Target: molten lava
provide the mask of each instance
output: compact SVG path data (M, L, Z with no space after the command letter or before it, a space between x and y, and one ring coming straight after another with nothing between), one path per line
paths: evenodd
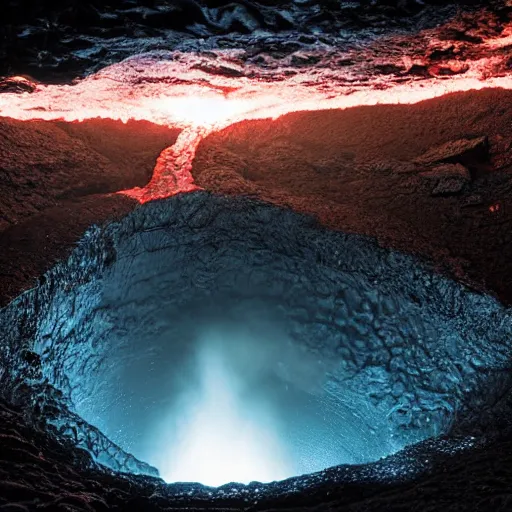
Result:
M451 93L488 88L501 88L512 89L512 73L489 78L488 69L493 65L495 57L487 57L464 64L469 69L463 74L430 78L409 76L402 80L385 81L379 76L372 76L364 80L353 79L346 71L321 68L302 69L292 76L275 70L275 76L269 76L267 71L258 77L252 69L246 76L233 76L229 73L211 73L200 69L201 55L174 53L140 55L109 67L72 85L34 85L34 92L0 94L0 114L20 120L32 119L76 121L100 117L118 120L146 120L159 124L179 127L184 130L174 147L164 151L157 162L153 178L147 187L121 192L142 202L196 189L189 171L197 145L210 132L244 120L271 118L275 119L290 112L341 109L364 105L389 104L411 104ZM510 36L505 30L504 36L486 42L487 47L499 50L509 44ZM218 51L215 62L220 68L233 67L228 51Z

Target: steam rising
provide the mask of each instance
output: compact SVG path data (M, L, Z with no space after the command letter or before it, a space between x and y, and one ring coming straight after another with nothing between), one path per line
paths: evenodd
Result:
M273 312L254 303L239 308L227 302L220 305L230 320L218 320L200 309L195 319L184 317L178 322L169 311L161 314L169 322L161 334L152 339L122 338L112 344L112 355L139 350L140 354L120 365L107 365L102 374L106 384L100 391L92 379L81 384L81 396L90 398L74 402L77 412L88 421L99 428L120 446L158 469L162 478L169 482L195 482L215 486L231 482L268 482L323 469L342 461L351 462L351 457L343 448L344 436L331 437L339 418L320 407L324 398L323 384L326 380L326 367L292 342ZM239 320L233 320L234 314L240 314ZM143 351L152 344L152 350Z
M240 333L237 339L230 339L222 332L206 333L200 342L195 355L197 385L195 389L183 392L179 406L161 427L161 434L165 435L165 425L176 421L177 429L174 441L169 448L148 458L159 468L162 476L167 481L195 481L214 486L230 482L248 483L254 480L265 482L283 479L294 474L294 468L287 449L279 419L274 397L264 393L262 380L272 362L263 360L256 344L251 338Z
M81 384L81 394L90 398L75 402L77 412L124 449L158 469L162 478L168 482L195 482L215 486L231 482L248 483L252 481L269 482L324 469L342 462L353 463L364 457L364 438L359 431L367 429L363 421L338 403L333 407L329 405L324 387L328 377L328 363L319 361L288 337L284 324L272 309L272 303L264 307L256 301L239 305L222 301L213 315L207 303L196 307L199 313L193 318L185 316L178 321L169 310L161 313L168 323L160 335L153 338L121 338L112 345L112 359L117 359L120 353L140 351L122 364L107 365L102 374L107 383L100 391L92 379ZM218 318L222 310L228 319Z

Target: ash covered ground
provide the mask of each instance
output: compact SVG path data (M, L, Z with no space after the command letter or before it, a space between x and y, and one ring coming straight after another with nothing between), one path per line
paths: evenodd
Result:
M508 510L512 505L510 461L509 308L512 297L511 191L512 161L512 93L505 88L461 91L410 104L362 106L343 110L292 112L276 119L239 120L199 137L188 174L204 191L139 206L140 195L118 192L146 189L155 177L160 152L176 143L187 128L167 125L157 117L128 121L108 119L63 120L51 116L52 108L37 103L49 84L81 84L85 78L111 84L112 95L176 86L195 87L205 83L229 96L244 80L270 86L294 84L323 97L392 90L406 84L493 83L511 76L512 4L508 1L476 2L405 1L343 2L71 2L11 0L0 7L0 126L0 283L2 355L0 510L210 510ZM93 338L98 287L125 257L120 239L134 236L149 254L158 253L166 243L151 233L170 227L186 248L203 239L213 262L197 261L182 291L217 285L218 248L248 236L252 249L268 243L283 262L299 257L314 276L340 265L332 260L335 247L345 255L342 271L354 277L357 290L394 289L406 295L398 309L458 334L462 340L443 342L443 353L418 335L402 370L385 357L369 363L364 354L377 352L374 346L342 346L349 361L381 368L379 405L402 415L402 429L442 415L437 439L423 441L379 462L335 468L274 484L229 485L216 489L190 484L168 486L153 476L134 476L124 471L154 472L69 412L65 384L48 378L50 364L34 347L46 342L69 347ZM287 297L283 304L312 312L307 322L325 324L322 312ZM366 319L365 301L347 295L329 310L344 304ZM61 317L83 316L72 331ZM110 470L93 461L108 452ZM323 286L319 303L337 295ZM398 375L408 392L396 393ZM49 342L41 325L54 330ZM367 342L373 329L363 321ZM315 299L314 284L303 295ZM107 329L93 346L101 347ZM397 356L384 341L383 351ZM131 286L121 271L123 286Z

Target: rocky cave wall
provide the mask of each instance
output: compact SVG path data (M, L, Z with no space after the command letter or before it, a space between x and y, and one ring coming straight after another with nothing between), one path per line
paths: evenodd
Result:
M360 440L369 447L354 462L368 462L423 438L451 432L468 433L484 432L492 418L494 408L508 391L510 314L493 299L467 290L460 285L435 274L409 256L382 249L366 238L321 230L311 219L263 204L195 193L143 206L119 223L88 232L67 263L59 264L35 290L26 293L2 311L2 335L4 339L3 366L12 370L3 374L4 396L29 406L33 418L51 425L114 468L154 474L153 470L128 456L66 409L96 397L112 398L109 375L113 367L124 365L162 347L150 346L168 322L178 324L186 317L190 327L209 318L245 318L258 328L262 304L280 317L293 345L309 356L302 364L279 371L285 379L335 402L337 408L361 422L368 435ZM56 401L62 409L46 417ZM314 372L312 361L321 362Z
M4 365L0 377L4 397L1 401L0 507L7 510L134 510L196 509L221 508L252 510L315 508L381 510L508 510L512 506L510 469L509 312L493 299L468 290L432 272L408 256L384 250L359 237L324 232L310 220L266 206L196 195L147 206L116 225L90 230L70 258L39 279L36 289L25 293L0 312ZM178 229L193 247L207 246L218 262L236 261L238 270L254 269L249 285L269 284L257 265L266 261L273 269L272 289L285 282L303 291L280 301L262 292L261 296L279 311L293 341L321 358L328 377L320 392L334 394L341 388L373 389L372 408L391 414L382 424L406 437L416 429L426 435L452 427L450 436L422 442L380 462L343 467L270 486L227 486L213 492L200 486L166 486L158 479L119 474L95 465L93 457L115 468L154 474L153 470L125 452L66 408L77 385L59 370L66 368L72 378L78 365L105 369L106 336L131 317L134 289L127 283L138 274L125 265L127 261L161 262L164 275L174 275L164 238ZM326 6L312 2L251 7L246 3L205 2L202 10L156 5L134 7L131 2L87 3L45 2L46 13L19 8L31 3L12 1L0 5L0 74L29 73L39 79L66 82L134 54L158 48L199 51L209 73L235 73L238 65L273 77L318 64L321 69L341 66L362 85L370 77L383 86L401 81L461 76L481 57L489 58L481 77L506 74L510 70L509 45L487 46L486 38L505 35L512 8L509 2L341 2ZM131 212L136 202L107 193L117 189L128 166L137 184L146 180L155 156L141 158L139 167L126 158L121 169L107 146L94 156L115 179L96 190L94 179L84 187L64 179L63 195L45 180L48 195L38 194L24 178L27 166L42 175L56 167L69 170L69 162L53 161L49 168L22 149L19 169L12 153L16 137L0 147L23 194L13 202L27 221L9 217L0 242L10 249L1 253L3 303L18 294L68 251L89 225ZM442 199L454 208L444 218L455 234L452 249L476 236L479 256L468 264L477 277L490 275L486 288L508 298L506 275L508 228L508 133L490 112L482 118L496 129L490 145L493 166L473 172L461 198L480 192L484 201L472 209L468 230L457 228L459 197ZM231 240L226 231L204 240L199 233L211 222L213 227L226 209L235 209L228 217L241 221L231 228L245 236L248 226L254 244L263 248L261 259L219 253L215 240ZM180 255L189 270L182 288L205 286L188 303L213 301L209 290L225 285L224 301L237 287L231 275L220 274L206 262ZM210 48L248 50L226 70L207 52ZM35 79L0 80L0 92L33 92L37 86ZM143 295L161 300L170 290L148 286ZM289 192L273 191L270 200L290 207ZM202 167L200 181L226 192ZM149 332L155 318L150 299L144 303ZM321 350L308 344L312 331L322 333ZM176 136L161 130L152 150ZM61 125L55 134L83 132L81 127ZM291 229L291 234L269 226L274 219ZM421 333L422 338L403 350L403 341ZM363 47L359 45L392 32L392 37ZM333 321L333 312L351 316L346 323ZM142 266L147 284L156 278L149 267ZM88 147L80 147L84 169L89 161ZM183 306L168 298L168 306L178 313ZM79 354L69 348L72 340L85 349ZM464 96L482 107L482 95ZM244 304L255 309L257 305L238 292ZM506 113L508 103L498 101L496 109ZM301 274L286 272L292 260ZM346 284L343 291L332 285L333 278ZM13 136L13 119L2 122ZM406 251L414 240L410 235L404 242ZM344 58L336 58L339 48L347 50ZM314 214L317 207L296 207ZM488 238L474 235L488 228ZM119 248L131 255L119 259ZM194 210L190 217L172 217ZM453 20L458 5L465 6ZM304 196L294 206L310 201ZM348 336L359 342L347 345ZM141 326L133 320L133 333ZM106 288L110 302L103 302ZM70 323L69 312L78 314Z

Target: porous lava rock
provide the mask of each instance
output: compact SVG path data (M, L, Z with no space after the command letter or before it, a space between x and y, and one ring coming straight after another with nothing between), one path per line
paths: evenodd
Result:
M512 246L510 242L512 158L512 97L511 92L497 89L447 95L413 105L380 105L373 107L359 107L341 111L305 112L292 113L274 121L266 120L239 123L209 136L199 145L192 171L196 184L216 193L245 194L316 216L322 224L334 229L374 236L384 245L415 253L434 261L439 267L475 286L495 293L506 302L512 301ZM456 164L438 164L445 161L465 162L471 170L471 181L466 170Z
M78 75L93 71L137 53L165 48L181 50L244 47L264 59L270 54L288 55L299 48L328 44L345 49L351 47L362 53L361 43L385 35L411 34L423 29L433 29L424 42L408 45L409 71L416 75L440 76L464 72L464 56L476 52L482 54L481 42L489 37L499 35L510 20L511 9L504 0L481 1L477 0L443 1L391 0L337 2L274 2L177 0L168 2L117 0L106 3L93 0L86 2L47 0L43 2L28 0L10 0L0 5L0 75L10 76L27 73L37 78L59 82L70 81ZM376 65L383 72L392 74L402 68L401 64L381 62ZM429 47L438 37L446 42L445 47L434 49ZM456 21L450 20L459 12ZM297 64L301 57L295 56Z
M22 122L0 117L0 243L3 249L0 253L2 279L0 302L4 303L19 293L20 282L24 288L35 283L38 277L54 263L66 255L89 225L106 221L127 213L138 204L134 200L114 193L135 186L144 186L151 178L156 158L163 149L173 144L180 131L147 123L131 121L125 124L108 120L92 120L76 123L32 121Z
M472 139L462 139L448 142L438 147L433 147L414 161L419 164L432 164L444 162L474 164L485 160L488 156L488 139L486 135Z

